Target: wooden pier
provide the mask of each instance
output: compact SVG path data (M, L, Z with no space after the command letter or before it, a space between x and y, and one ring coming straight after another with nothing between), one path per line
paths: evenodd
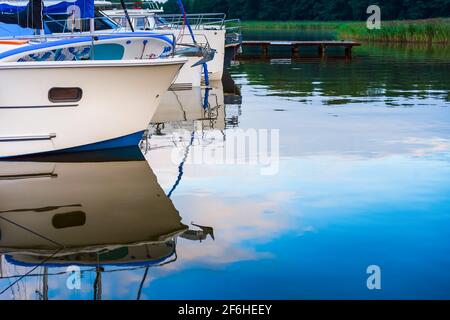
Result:
M292 56L296 57L300 57L301 53L301 47L317 47L317 52L320 57L326 57L326 49L329 47L340 47L344 48L345 57L350 58L352 57L352 48L355 46L360 46L361 44L357 42L349 41L242 41L242 48L249 47L259 47L262 49L261 52L263 58L269 58L269 47L290 47L291 49Z

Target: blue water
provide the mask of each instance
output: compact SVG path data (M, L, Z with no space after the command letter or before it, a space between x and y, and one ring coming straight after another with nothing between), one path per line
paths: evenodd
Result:
M151 135L141 143L141 150L166 196L178 181L170 199L184 224L197 231L191 223L213 227L215 241L209 236L199 242L177 237L176 260L161 266L150 266L142 287L141 299L450 299L450 289L450 169L449 57L428 56L429 51L412 56L404 48L371 48L360 51L352 61L289 60L247 61L233 65L230 71L243 101L226 102L230 95L224 85L216 84L210 100L220 105L217 118L212 122L197 115L187 120L173 119L165 124L160 135L156 124L149 125ZM219 152L236 129L279 129L279 169L272 175L263 175L260 164L232 164L196 163L170 160L171 152ZM145 270L105 266L102 281L102 299L136 299ZM82 267L81 290L69 290L66 285L68 275L63 268L49 268L49 299L93 299L96 273L90 268ZM35 299L42 277L29 277L0 296L5 299L25 297ZM368 290L366 268L375 264L381 268L381 290ZM178 140L174 134L180 127L196 134L192 143L189 134ZM98 203L110 201L120 194L102 194ZM111 169L110 175L120 181L125 173ZM9 266L18 275L29 269ZM181 106L188 110L186 98L180 98ZM2 279L0 283L5 288L10 280ZM183 117L190 118L190 112L184 112Z

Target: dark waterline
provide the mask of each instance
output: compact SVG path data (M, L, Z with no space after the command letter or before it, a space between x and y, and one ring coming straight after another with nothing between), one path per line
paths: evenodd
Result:
M49 299L93 299L101 273L102 299L137 299L163 299L278 298L357 299L446 299L450 298L450 259L447 254L450 243L450 77L450 56L447 48L366 44L354 52L353 60L285 59L241 61L229 68L236 85L214 83L209 95L209 109L202 109L204 91L173 93L148 129L150 134L141 144L144 158L135 148L103 162L93 163L90 155L84 162L47 159L31 163L0 163L1 175L48 173L36 180L1 180L0 211L15 210L1 215L36 230L45 229L53 214L72 213L70 222L82 224L80 211L86 214L85 227L69 227L70 240L84 246L94 242L97 236L108 240L107 251L92 248L66 253L67 264L90 261L91 265L82 267L81 290L69 290L66 285L68 277L65 267L49 266ZM279 129L279 169L272 175L262 175L265 165L193 163L191 156L219 153L236 128L247 130ZM55 246L22 230L14 229L2 219L0 248L10 256L2 258L2 277L22 275L31 268L22 266L24 261L41 261L43 257L29 251L39 245L55 250ZM42 277L29 277L4 293L0 298L42 298ZM268 32L246 33L247 39L286 39L306 40L333 37L329 32ZM377 264L381 269L381 291L368 291L366 268ZM29 243L27 250L13 250L5 243L12 231L16 240ZM95 267L108 261L127 261L127 265L105 264L103 270ZM0 279L0 290L10 285L15 278ZM63 238L58 231L51 230L50 238ZM141 243L143 233L152 243Z

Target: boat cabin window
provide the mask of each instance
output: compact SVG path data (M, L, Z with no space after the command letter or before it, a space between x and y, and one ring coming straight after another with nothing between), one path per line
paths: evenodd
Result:
M169 24L164 18L157 16L153 18L153 23L155 27L164 27L168 25Z
M124 17L115 17L111 19L117 24L123 27L125 26L128 27L129 25L127 19ZM134 27L134 24L133 25Z
M111 19L100 12L101 11L96 10L95 13L95 30L106 30L117 29L121 27Z
M64 33L74 31L82 31L79 29L71 28L70 25L69 21L70 17L68 14L53 14L49 15L44 15L43 20L46 27L50 33Z
M90 19L74 20L71 16L71 14L48 14L44 16L44 22L46 27L50 33L62 33L79 32L83 32L90 31ZM120 27L113 21L98 11L95 11L94 26L96 31L116 29Z
M49 100L52 102L56 103L61 102L77 102L81 100L82 96L82 89L77 87L72 87L64 88L60 87L50 88L48 95Z
M147 19L144 17L138 17L134 19L134 24L135 28L140 30L144 30L148 28L147 25Z

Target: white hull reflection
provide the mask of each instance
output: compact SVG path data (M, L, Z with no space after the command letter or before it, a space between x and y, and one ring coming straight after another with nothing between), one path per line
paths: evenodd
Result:
M188 90L169 90L161 98L160 106L153 117L151 123L161 123L179 121L190 121L203 118L204 112L202 97L202 89L199 87Z
M0 162L0 228L1 232L0 252L6 255L7 261L19 265L32 265L45 261L46 265L95 265L99 263L114 265L147 263L161 261L171 256L175 249L174 238L188 230L187 226L181 223L181 217L158 183L156 177L138 149L131 149L133 158L123 157L113 161L106 161L95 154L85 162L64 158L18 162Z
M140 299L150 267L161 267L177 260L176 247L178 237L190 241L203 241L210 237L214 240L213 228L192 224L195 229L191 230L181 222L181 217L171 201L161 188L156 178L138 147L115 150L54 155L43 157L29 157L13 162L0 161L0 273L2 278L11 280L2 282L1 293L13 299L31 299L27 292L35 294L37 299L47 300L52 297L52 290L56 289L56 295L67 288L67 281L76 267L83 272L83 289L92 278L92 297L97 301L105 295L116 293L107 290L111 286L103 286L102 274L112 272L116 273L145 269L140 285L136 289L136 298Z
M225 130L225 118L224 97L223 86L221 82L211 82L209 87L205 89L198 88L194 88L187 90L170 90L164 94L161 99L160 106L153 117L151 123L154 124L164 124L168 132L174 129L184 128L189 129L194 128L204 130L212 129Z
M57 294L68 286L67 280L76 266L83 272L83 288L91 278L93 299L102 299L103 295L116 294L102 287L102 274L110 272L126 272L145 268L140 285L136 290L136 297L140 300L149 267L160 267L177 260L176 247L178 237L194 241L203 241L209 236L214 239L213 228L192 224L197 229L191 230L181 222L180 215L162 189L140 150L136 147L113 150L54 155L43 157L29 157L13 162L0 161L0 273L2 278L12 280L0 288L2 295L15 299L31 299L27 292L34 293L38 299L48 300L55 288ZM58 283L58 275L62 274L62 281ZM95 278L87 274L92 272Z
M141 146L149 163L157 170L164 173L161 177L160 182L165 190L171 191L180 176L180 169L183 165L182 159L177 156L175 160L173 155L181 155L188 154L196 148L201 148L205 146L223 145L225 137L224 132L227 126L223 87L222 82L212 82L208 92L204 89L200 92L196 90L177 91L169 92L162 98L161 106L156 113L149 128L149 135L142 141Z

